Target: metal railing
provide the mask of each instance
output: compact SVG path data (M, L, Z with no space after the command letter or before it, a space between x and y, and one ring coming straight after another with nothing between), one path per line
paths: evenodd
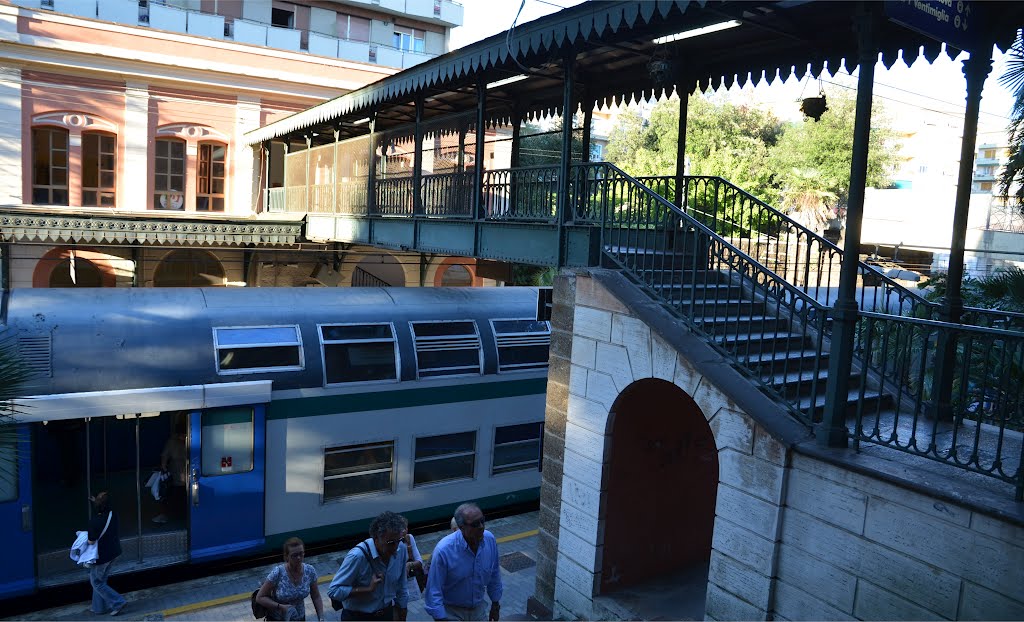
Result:
M390 283L357 266L354 269L351 284L352 287L391 287Z
M377 181L375 189L376 195L376 213L387 216L412 216L414 207L414 177L409 177L390 178Z
M802 421L809 424L819 421L824 411L831 329L830 310L825 303L767 266L718 230L721 219L707 219L707 212L677 208L660 195L610 164L574 166L574 215L601 227L601 246L607 259L682 318L690 327ZM1024 427L1024 333L950 324L929 319L863 311L859 315L850 390L846 403L848 433L855 443L872 442L1013 483L1019 501L1024 490L1021 432ZM954 350L952 399L948 405L934 402L939 393L934 374L940 342Z
M1024 474L1021 470L1024 423L1024 333L866 312L859 315L855 346L859 357L878 373L894 402L890 405L866 399L867 380L860 383L852 436L855 448L864 441L935 459L1015 484L1018 502L1024 494ZM951 342L954 353L951 394L948 404L935 402L940 398L935 372L941 344Z
M464 218L473 216L474 209L473 200L473 174L469 172L424 175L421 181L421 193L423 204L424 214L428 216Z
M484 216L488 220L555 221L557 211L559 166L535 166L519 168L483 171Z

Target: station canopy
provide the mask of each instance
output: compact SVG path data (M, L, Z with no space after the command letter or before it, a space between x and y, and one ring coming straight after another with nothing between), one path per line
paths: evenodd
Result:
M477 110L477 84L487 84L485 116L489 124L508 124L513 118L531 119L562 114L565 60L574 56L576 101L599 106L641 100L675 91L677 83L688 91L752 83L846 69L852 72L858 63L858 38L854 18L866 10L872 17L879 58L888 68L901 58L909 66L922 55L930 63L943 53L952 57L965 49L988 55L994 44L1006 50L1024 19L1024 3L933 0L869 2L813 1L740 1L634 0L630 1L588 1L471 44L246 134L247 144L309 136L315 145L341 140L367 134L369 114L376 112L376 131L412 131L417 99L424 99L423 123Z

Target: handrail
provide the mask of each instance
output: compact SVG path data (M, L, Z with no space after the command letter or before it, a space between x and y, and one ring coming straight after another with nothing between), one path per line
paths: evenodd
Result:
M600 226L603 256L663 304L680 313L681 320L806 425L819 421L824 410L831 309L693 214L678 206L613 165L602 164L592 180L593 165L574 166L574 214ZM1019 454L1024 424L1024 394L1017 379L1024 373L1024 333L999 328L954 324L929 317L913 317L864 310L857 313L853 367L846 404L848 434L856 445L865 441L934 460L1012 484L1020 501L1024 492L1024 471ZM942 398L936 388L941 380L936 363L951 348L953 385ZM952 410L948 422L936 415L944 406Z

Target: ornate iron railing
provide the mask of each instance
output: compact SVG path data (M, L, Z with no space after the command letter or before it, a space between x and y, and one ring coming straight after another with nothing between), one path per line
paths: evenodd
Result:
M377 180L376 187L376 214L391 216L412 216L414 205L414 178L410 176Z
M474 212L473 197L473 173L460 172L454 173L427 175L423 176L421 183L421 193L423 204L424 214L428 216L461 218L472 217Z
M574 166L573 189L575 218L600 226L602 248L607 259L652 294L804 423L818 422L824 412L831 328L830 307L802 287L770 268L713 227L722 221L692 209L680 210L657 193L611 165ZM1024 334L862 310L860 314L849 394L845 397L848 431L854 442L869 441L1013 483L1019 500L1024 489L1024 473L1020 470L1024 393ZM936 352L942 339L955 351L953 396L948 405L937 403Z
M483 183L484 217L488 220L554 221L557 213L559 166L536 166L510 169L483 171Z
M354 269L351 284L352 287L391 287L390 283L357 266Z
M336 190L338 198L337 205L337 213L347 215L363 215L367 214L368 179L365 177L357 177L349 179L344 179L336 184Z

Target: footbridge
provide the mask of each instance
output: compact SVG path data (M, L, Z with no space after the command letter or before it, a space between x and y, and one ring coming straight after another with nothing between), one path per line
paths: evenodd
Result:
M555 283L535 606L559 617L640 619L631 590L700 563L708 619L1021 618L1024 607L1017 588L1024 579L1024 472L1021 468L1024 412L1024 315L963 306L960 289L978 107L993 44L1007 45L1024 15L1019 5L1001 5L998 17L977 3L903 2L694 2L663 0L588 2L486 39L246 135L262 157L262 210L305 213L310 239L568 268ZM845 65L859 77L845 243L841 248L723 178L685 175L686 96L695 90L788 75L795 66L814 75ZM947 295L937 304L887 278L859 259L874 64L969 51L965 118ZM637 178L608 163L590 161L590 123L595 107L672 93L681 94L678 163L673 176ZM658 541L637 549L636 523L660 524ZM555 132L538 132L527 123L548 116L560 121Z

